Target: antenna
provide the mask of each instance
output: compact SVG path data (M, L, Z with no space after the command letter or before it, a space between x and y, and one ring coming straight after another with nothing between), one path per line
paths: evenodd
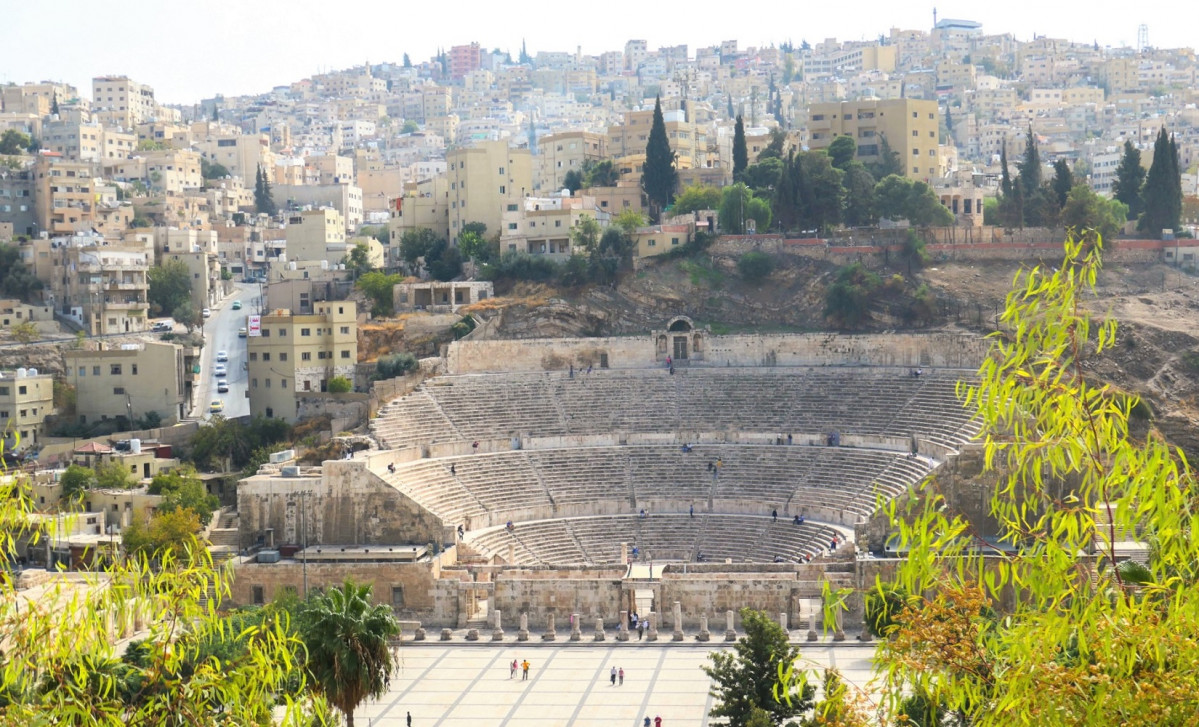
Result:
M933 26L935 30L937 23L937 10L935 6L934 5L933 12Z
M1148 28L1147 24L1140 24L1137 29L1137 48L1138 52L1143 52L1149 48L1148 33Z

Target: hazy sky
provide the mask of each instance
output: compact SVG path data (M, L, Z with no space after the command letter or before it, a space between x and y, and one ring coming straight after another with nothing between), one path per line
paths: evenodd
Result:
M920 3L873 0L840 3L805 0L768 0L754 3L707 0L575 0L564 3L490 0L423 1L213 0L186 3L178 0L129 0L99 5L89 0L13 0L4 3L0 48L0 82L59 80L74 84L87 97L93 75L122 74L151 85L161 103L193 103L206 96L257 93L325 70L385 61L399 62L406 51L415 63L434 54L438 48L477 41L485 47L518 52L523 37L531 54L541 50L573 51L579 45L586 54L622 49L627 38L646 38L651 48L686 43L690 49L736 38L743 48L803 40L875 38L892 27L929 30L935 3L939 16L981 21L985 33L1009 32L1026 41L1036 34L1115 46L1135 46L1138 24L1148 24L1150 44L1161 48L1199 45L1199 10L1188 1L1144 0L1134 3L1103 0L1086 3L1024 0Z

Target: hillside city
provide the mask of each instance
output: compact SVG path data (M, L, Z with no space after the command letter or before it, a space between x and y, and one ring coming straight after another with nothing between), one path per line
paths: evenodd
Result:
M233 573L229 604L260 607L367 572L378 581L370 600L402 620L405 637L478 640L481 626L504 638L498 596L501 569L637 563L622 542L646 538L670 560L750 562L772 548L773 564L836 569L864 558L862 524L878 515L874 491L897 498L962 450L979 431L954 400L954 379L930 371L974 368L982 349L946 335L928 352L900 333L890 358L848 343L847 361L788 342L755 359L721 337L932 327L949 319L914 274L934 246L943 260L1020 259L1059 250L1068 229L1117 241L1113 260L1195 269L1199 234L1199 63L1193 48L1156 48L1141 25L1136 47L989 33L977 21L941 18L929 30L890 29L873 40L652 48L642 39L594 56L567 49L490 50L480 41L451 46L427 59L401 58L313 75L254 94L161 104L151 86L119 73L95 76L89 89L49 80L0 85L0 400L4 466L27 477L38 537L17 538L8 580L32 602L54 587L56 569L74 573L196 542ZM720 479L754 463L818 479L835 497L796 509L797 495L753 513ZM652 605L652 623L633 613L650 605L645 584L626 586L609 639L663 628L673 602L675 631L709 635L708 615L692 618L685 595ZM806 265L824 265L819 321L766 320L767 293L796 283ZM667 426L671 437L751 428L760 439L705 441L708 469L681 475L694 440L653 439L653 425ZM860 377L804 372L791 384L762 369L777 365L902 367L903 382L872 368ZM835 392L877 390L890 432L843 411ZM555 632L555 597L523 597L519 631ZM565 384L610 368L644 368L678 380L595 379L589 394ZM745 453L744 445L793 443L846 448L847 454ZM659 513L694 539L684 546L634 520ZM821 407L838 415L777 413L770 396ZM793 629L805 629L819 590L796 596ZM806 494L773 470L747 486ZM139 617L108 631L122 645L144 627ZM647 422L636 409L666 401L672 414ZM557 629L581 632L574 613L558 612ZM892 542L872 531L870 553L889 554ZM585 473L594 489L558 478L565 469ZM669 480L690 499L654 489L653 478ZM696 514L725 518L696 536ZM706 411L717 388L731 415ZM610 406L612 426L581 423ZM610 508L600 485L628 495ZM881 260L893 276L884 279L864 269ZM720 542L719 531L745 538L744 548ZM571 435L591 459L570 460ZM691 293L667 290L670 280L691 280ZM676 279L652 266L679 262ZM472 472L476 454L496 463ZM706 316L729 299L717 324Z

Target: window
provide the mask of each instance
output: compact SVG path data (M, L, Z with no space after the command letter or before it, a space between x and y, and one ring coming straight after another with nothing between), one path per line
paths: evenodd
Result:
M935 132L933 131L929 131L929 137L931 138L935 138Z
M393 609L404 609L404 595L402 586L393 586L391 589L391 604Z
M249 360L252 361L256 361L258 360L258 356L257 352L253 352L249 353Z
M132 375L137 376L138 374L138 365L136 364L131 364L131 371Z
M300 331L300 335L305 337L311 335L311 329L307 328L302 328Z
M257 378L253 378L251 381L251 387L254 388L258 388L258 382Z
M280 382L280 388L285 389L287 388L287 379L281 379Z
M499 186L499 194L503 195L506 194L506 188L504 185L500 185L502 186Z
M912 155L915 156L919 156L919 149L913 147L912 151Z
M516 204L508 204L506 210L512 212L518 211L518 205Z
M303 361L307 361L311 360L311 352L306 351L301 353L301 360Z
M914 174L918 174L919 171L917 167L913 167L912 169L912 173Z
M350 358L350 351L348 350L343 350L339 353L341 353L341 358L346 359Z
M930 149L929 152L929 156L931 157L935 157L937 153L935 149Z
M912 133L913 138L918 136L918 130L913 130Z
M262 361L266 362L271 360L270 356L271 356L269 352L263 352L262 355Z
M119 364L110 364L110 375L122 375L122 366Z
M287 359L288 354L285 352L280 352L279 357L280 362L287 361Z
M9 395L10 391L9 387L0 387L0 395L6 396Z
M912 118L918 118L918 112L914 111L912 113Z
M98 365L94 366L93 367L92 375L95 376L100 376L101 374L101 367Z
M260 331L260 335L263 337L270 337L270 330L266 328L262 328Z
M264 380L264 384L265 388L271 388L271 379L267 378L265 379Z
M125 388L123 387L114 387L113 391L114 395L124 395L125 393Z
M252 603L255 605L262 605L265 603L263 587L257 585L252 587Z
M340 329L340 333L343 335L347 335L351 332L348 326L341 326Z
M821 121L825 119L825 115L823 114L814 114L811 118L812 121Z

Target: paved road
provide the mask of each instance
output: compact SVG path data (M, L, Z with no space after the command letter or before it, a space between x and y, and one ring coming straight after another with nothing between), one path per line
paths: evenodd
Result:
M249 415L249 403L247 395L248 376L245 366L247 360L246 339L237 337L238 328L246 325L246 315L256 308L255 301L260 292L258 286L240 283L235 283L235 292L227 297L212 309L212 315L204 324L205 345L201 357L201 376L195 401L195 415L205 419L209 417L209 406L214 399L220 399L224 404L223 415L230 418ZM228 393L217 393L216 377L213 373L217 351L225 350L229 358L227 363L229 388ZM232 310L232 303L238 299L242 302L242 310Z

